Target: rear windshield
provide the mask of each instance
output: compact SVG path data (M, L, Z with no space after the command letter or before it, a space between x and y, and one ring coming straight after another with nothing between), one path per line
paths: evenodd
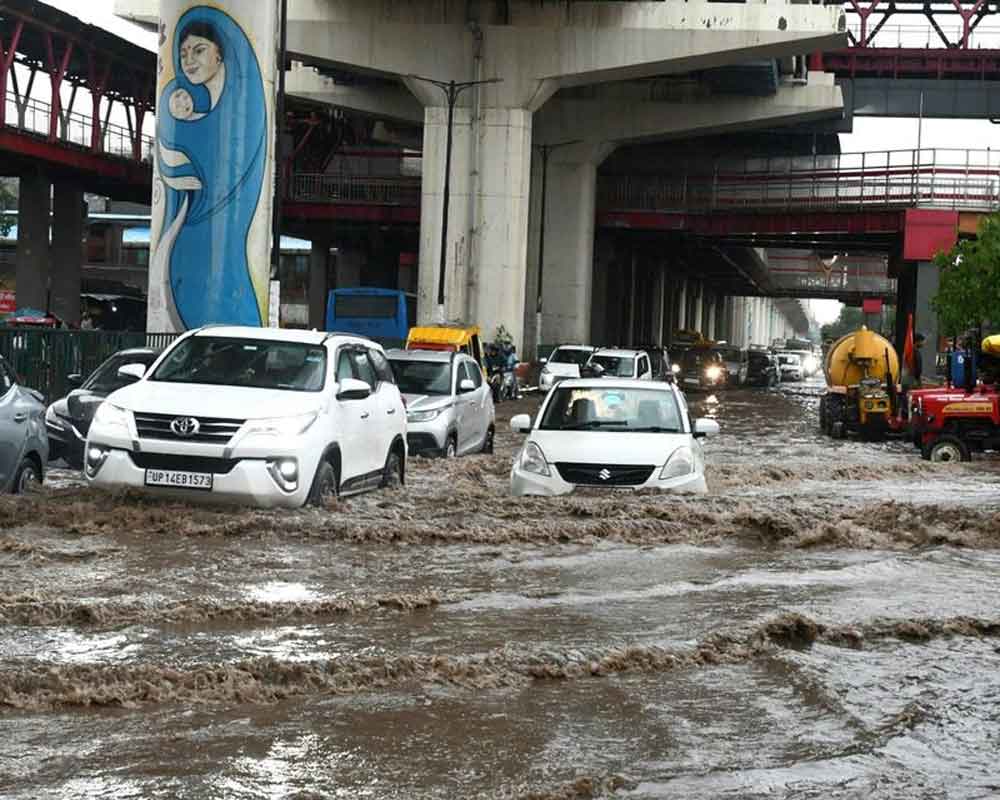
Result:
M162 382L202 384L312 392L321 391L325 383L326 367L326 350L324 346L293 342L240 339L221 337L195 336L184 340L170 351L149 380Z
M450 362L430 361L421 361L402 359L390 359L391 365L399 391L406 394L449 395L451 391L451 366Z
M634 374L634 358L630 357L622 357L602 355L595 355L589 362L603 367L605 377L632 377Z
M590 356L592 351L586 350L563 348L558 348L552 355L550 359L550 363L571 364L581 366L586 364Z

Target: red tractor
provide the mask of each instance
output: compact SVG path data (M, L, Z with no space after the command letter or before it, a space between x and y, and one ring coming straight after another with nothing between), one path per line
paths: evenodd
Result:
M910 411L910 427L914 444L920 448L924 459L937 462L970 461L972 453L988 450L1000 450L1000 393L997 386L980 384L970 391L957 387L945 387L914 390L909 393Z

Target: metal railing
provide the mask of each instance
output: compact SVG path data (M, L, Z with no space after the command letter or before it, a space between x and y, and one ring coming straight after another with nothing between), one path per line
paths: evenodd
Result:
M294 173L289 183L289 199L308 202L347 203L382 205L416 206L420 205L421 187L421 178L402 177L376 177L357 175L314 173Z
M606 175L599 178L598 207L604 210L682 210L755 212L827 210L892 209L920 207L969 211L992 211L1000 208L1000 151L929 148L827 156L751 158L738 162L721 162L713 168L681 175Z
M13 328L0 330L0 352L13 367L23 385L41 391L49 402L66 394L70 390L66 379L69 374L89 375L105 359L119 350L136 347L165 348L178 334L45 329Z
M50 104L29 98L20 109L15 99L9 93L5 101L5 110L7 125L32 133L48 136L52 108ZM57 127L58 141L90 149L93 116L78 112L60 116ZM127 128L110 122L103 129L101 153L133 160L133 147L132 138ZM153 152L153 138L144 134L141 138L140 160L150 160Z
M880 16L868 21L867 29L870 41L867 46L877 48L918 49L946 49L945 40L956 44L961 42L963 35L963 26L960 20L937 20L940 33L929 24L899 23L901 24L886 23L875 29L878 24ZM967 49L1000 49L1000 25L993 23L978 26L970 32L967 44ZM862 24L856 15L849 15L847 19L847 31L854 36L855 40L860 41Z

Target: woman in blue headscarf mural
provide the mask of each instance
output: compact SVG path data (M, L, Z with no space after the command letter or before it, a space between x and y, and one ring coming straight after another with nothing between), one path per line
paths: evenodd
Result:
M260 66L247 36L231 17L217 9L200 6L188 10L177 22L171 49L176 74L159 96L157 120L157 166L162 187L163 217L151 272L166 277L166 308L178 330L215 322L262 325L262 299L257 295L247 254L248 236L261 197L267 146L267 110Z

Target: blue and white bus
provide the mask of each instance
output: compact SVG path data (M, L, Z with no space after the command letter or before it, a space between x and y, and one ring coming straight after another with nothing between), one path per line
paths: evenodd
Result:
M326 330L358 334L380 341L405 342L410 328L416 317L416 295L398 290L367 287L331 290L328 295L326 318Z

